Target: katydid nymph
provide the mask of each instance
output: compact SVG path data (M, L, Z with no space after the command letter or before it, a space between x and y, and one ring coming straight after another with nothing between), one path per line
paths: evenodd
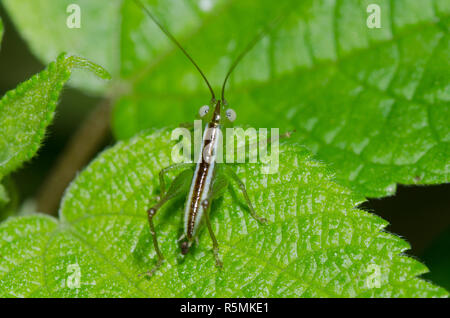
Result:
M242 59L266 33L267 28L260 32L248 45L230 66L223 83L220 99L216 99L213 89L199 66L174 37L154 16L146 6L139 0L134 1L144 10L151 19L182 52L199 72L211 93L211 101L209 105L202 106L199 111L200 117L208 123L205 128L201 148L201 152L196 163L181 163L173 165L161 170L159 176L161 191L158 202L147 210L149 225L154 247L158 258L157 263L154 268L147 272L146 275L152 276L164 262L164 257L159 247L153 219L160 208L169 201L187 195L184 213L184 235L180 238L181 244L181 254L186 255L197 235L200 225L205 221L213 246L213 250L216 266L222 268L223 264L219 256L219 245L212 228L209 214L212 201L222 196L230 183L236 184L242 193L249 211L255 220L263 224L267 220L257 214L246 190L245 186L233 169L224 163L217 163L216 158L220 129L226 127L230 127L236 118L236 113L228 107L225 98L225 88L230 75ZM165 175L170 171L184 169L172 182L166 192Z

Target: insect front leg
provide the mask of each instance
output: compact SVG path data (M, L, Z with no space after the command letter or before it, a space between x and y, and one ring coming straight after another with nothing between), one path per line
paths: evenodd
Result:
M268 221L263 217L259 216L255 211L252 203L247 193L245 185L239 177L232 168L226 165L224 165L225 169L228 174L238 185L241 191L242 192L248 206L252 217L261 223L265 223Z
M164 257L159 247L156 233L153 221L153 219L157 212L166 202L184 195L188 192L193 173L193 169L187 169L182 172L175 178L166 194L160 198L160 200L152 207L147 211L149 224L155 250L158 256L158 260L156 266L151 270L145 274L151 277L155 271L161 266L164 261Z
M214 179L210 192L207 199L202 202L202 206L203 206L206 224L211 238L213 243L213 251L216 263L216 266L221 267L223 266L223 262L220 260L219 253L219 245L217 240L212 229L212 228L209 216L210 208L212 201L213 200L223 195L224 190L228 187L228 181L222 174L217 174Z

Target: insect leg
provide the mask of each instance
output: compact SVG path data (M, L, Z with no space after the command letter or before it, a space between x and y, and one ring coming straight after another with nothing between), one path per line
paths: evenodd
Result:
M232 168L226 165L224 165L228 173L231 177L238 185L240 189L243 194L250 211L252 217L261 223L266 223L267 221L266 219L258 215L255 211L252 203L247 193L245 185L239 177Z
M147 211L149 224L155 250L158 256L158 260L156 266L150 271L144 274L151 276L162 264L164 260L164 257L159 247L157 239L157 235L154 227L153 218L157 212L164 204L170 200L186 194L188 192L193 173L193 169L188 169L183 171L175 178L166 194L152 207Z
M167 173L172 170L178 169L179 168L183 168L192 167L195 165L192 163L181 163L179 164L175 164L165 168L160 171L159 176L160 186L161 192L161 196L164 196L165 192L165 182L164 178L166 174Z
M202 202L203 207L205 210L204 212L206 224L211 238L213 243L213 251L216 263L216 266L220 267L224 266L219 256L219 246L216 238L212 229L212 228L209 216L209 212L212 200L221 196L228 185L228 181L222 174L217 174L214 179L210 192L207 199Z

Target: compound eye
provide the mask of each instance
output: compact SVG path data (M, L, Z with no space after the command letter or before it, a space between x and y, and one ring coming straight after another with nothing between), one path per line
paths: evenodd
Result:
M232 109L227 109L226 112L226 116L230 122L234 122L236 119L236 112Z
M209 110L209 106L207 105L202 106L199 110L199 113L200 117L204 117L207 113L208 115Z

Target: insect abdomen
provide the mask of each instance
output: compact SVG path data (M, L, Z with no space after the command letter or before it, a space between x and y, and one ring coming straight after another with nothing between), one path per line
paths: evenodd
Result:
M211 123L205 129L201 155L199 157L194 174L186 204L185 211L185 234L190 241L195 235L197 229L202 218L204 210L207 210L209 206L208 196L209 194L215 167L216 154L216 150L219 138L218 137L219 126L211 126ZM208 160L204 160L203 155L204 153Z

